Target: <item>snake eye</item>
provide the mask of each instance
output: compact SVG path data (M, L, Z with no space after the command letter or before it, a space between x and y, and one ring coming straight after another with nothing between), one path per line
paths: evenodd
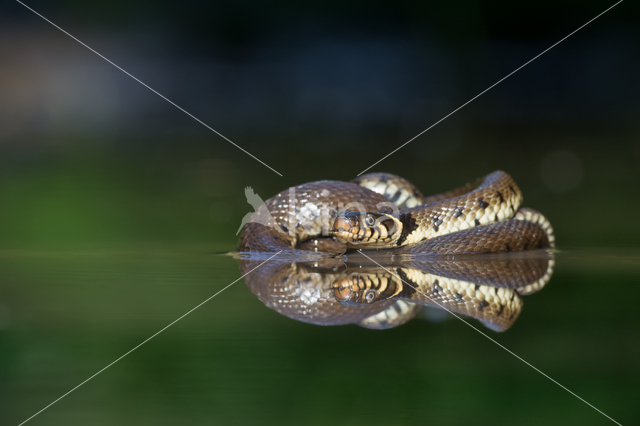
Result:
M375 290L368 290L365 294L364 298L367 303L371 303L375 300L377 293Z
M373 226L375 222L375 220L373 216L371 215L367 215L365 219L365 224L368 226Z

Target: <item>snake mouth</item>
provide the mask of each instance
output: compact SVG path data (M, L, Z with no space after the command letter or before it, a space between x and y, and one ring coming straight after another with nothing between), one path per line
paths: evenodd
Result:
M385 213L360 212L356 211L344 211L337 216L330 232L337 240L350 246L367 245L373 248L379 245L383 245L395 241L400 234L401 225L397 219L390 215Z
M403 288L402 283L397 280L392 274L385 273L365 274L354 273L338 280L334 283L333 290L334 296L339 303L343 305L362 305L369 304L390 299L399 295Z

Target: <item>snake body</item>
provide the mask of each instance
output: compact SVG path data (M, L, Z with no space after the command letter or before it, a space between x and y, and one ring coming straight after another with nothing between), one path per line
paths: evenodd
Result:
M271 252L280 250L292 254L307 254L311 252L343 253L347 248L386 249L398 254L410 254L491 253L553 247L555 238L550 223L537 211L521 207L523 197L521 191L511 177L503 171L496 171L475 182L442 194L426 197L412 184L399 176L377 173L362 176L351 182L327 181L312 182L288 189L271 198L253 215L243 231L238 249L242 252Z
M398 176L382 173L364 175L351 182L325 181L312 182L288 189L267 200L252 216L243 231L238 250L242 252L282 252L306 257L316 253L339 254L350 248L375 248L391 256L420 254L501 253L553 247L555 239L550 223L537 211L521 207L523 194L510 176L499 171L446 193L426 197L410 182ZM466 260L411 261L385 267L377 265L359 266L355 272L345 271L343 261L325 258L313 263L269 262L245 278L250 288L267 306L294 319L321 325L358 324L363 327L381 329L398 326L416 316L424 306L443 308L451 312L476 318L491 330L502 331L511 326L522 310L522 295L539 291L550 278L554 259L545 256L533 258L512 258L518 253L511 253L509 258ZM253 270L260 260L242 257L240 262L243 273Z
M468 257L464 260L450 260L446 259L405 261L382 267L360 258L358 262L343 262L338 259L325 259L314 262L271 261L244 278L252 292L268 307L295 320L320 325L357 324L365 328L382 329L399 326L418 315L424 306L440 309L477 319L486 327L495 331L503 331L511 327L523 309L523 295L540 291L551 278L554 262L552 257L543 252L530 257L515 253ZM241 273L246 274L260 264L260 260L240 259ZM370 294L376 296L367 300Z

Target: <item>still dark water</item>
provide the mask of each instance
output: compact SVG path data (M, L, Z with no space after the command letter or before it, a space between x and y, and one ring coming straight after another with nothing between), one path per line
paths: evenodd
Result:
M271 309L253 294L261 284L248 275L30 421L29 424L65 425L70 424L223 424L227 425L338 424L361 425L382 424L613 424L612 422L452 315L433 308L423 309L408 323L381 331L356 325L320 326L294 320ZM241 276L241 265L231 256L213 254L204 247L194 246L118 251L2 251L0 255L0 424L20 423ZM622 424L634 424L639 419L640 339L637 287L640 283L640 252L631 250L579 249L556 252L553 276L542 290L522 297L522 306L516 321L500 333L471 318L467 321Z

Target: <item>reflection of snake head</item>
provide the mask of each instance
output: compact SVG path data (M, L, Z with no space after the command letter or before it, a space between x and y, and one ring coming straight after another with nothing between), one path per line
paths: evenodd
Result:
M335 220L331 231L337 240L350 246L354 246L366 244L370 248L391 246L397 241L401 234L402 230L402 223L392 215L385 213L360 212L347 210L339 214Z
M397 296L402 290L402 284L389 274L350 274L343 278L336 280L333 285L333 290L335 298L342 304L349 305L369 304L378 301L386 300Z

